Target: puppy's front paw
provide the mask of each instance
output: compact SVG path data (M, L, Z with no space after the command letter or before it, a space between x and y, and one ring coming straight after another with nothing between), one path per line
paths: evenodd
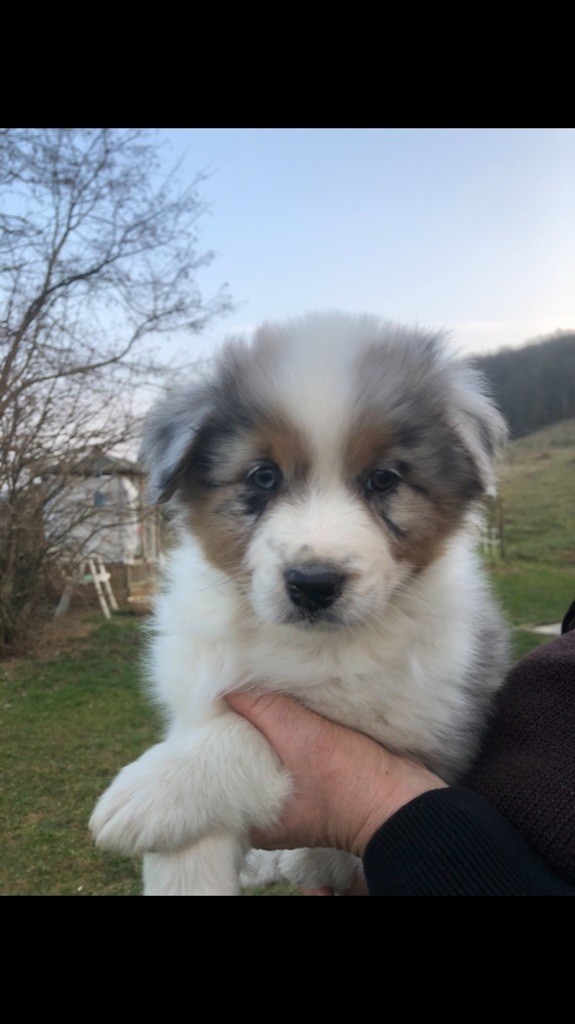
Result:
M165 755L165 745L159 744L134 762L122 769L114 781L98 801L88 825L99 847L129 856L142 855L147 852L170 852L184 845L188 838L182 804L178 797L179 793L178 764Z
M124 768L98 802L91 818L90 827L98 846L127 855L174 852L220 829L243 836L254 827L266 827L276 818L291 789L291 783L269 744L251 725L231 712L222 715L186 736L167 740L151 748L136 761Z

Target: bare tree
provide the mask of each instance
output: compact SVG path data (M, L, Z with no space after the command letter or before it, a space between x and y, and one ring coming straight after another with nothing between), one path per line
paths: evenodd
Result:
M195 281L198 273L214 256L211 252L198 253L198 222L206 210L198 194L201 176L182 192L171 177L160 179L158 149L148 132L128 129L0 129L0 654L25 645L40 612L45 564L66 549L66 538L74 536L74 515L59 516L56 509L65 501L75 469L97 444L109 452L134 437L134 385L163 370L153 353L152 340L167 332L197 333L214 317L231 308L225 288L209 301L204 300Z

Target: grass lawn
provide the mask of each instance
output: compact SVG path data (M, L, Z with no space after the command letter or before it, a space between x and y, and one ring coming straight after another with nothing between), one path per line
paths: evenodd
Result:
M108 623L93 615L81 639L70 639L59 654L49 650L44 657L5 667L0 673L1 687L0 746L0 772L3 782L0 798L0 828L3 837L0 870L0 894L9 895L134 895L140 891L140 865L95 851L87 830L87 822L96 799L122 764L140 754L158 733L157 721L140 694L137 672L140 621L133 616L119 616Z
M575 421L571 420L554 425L518 441L510 446L501 475L500 492L503 510L505 559L494 559L489 564L494 586L510 623L516 627L560 622L575 596ZM522 630L514 632L514 653L517 658L549 638Z
M140 891L140 863L95 851L86 823L97 798L122 765L136 757L159 737L159 721L139 691L140 618L121 614L106 623L97 613L61 620L38 657L0 663L0 831L3 837L0 864L0 895L138 895ZM575 596L575 422L543 431L512 446L502 480L506 558L488 563L493 583L511 625L518 626L559 621ZM549 639L524 629L514 630L514 653L516 659ZM293 889L276 887L263 895L294 895Z

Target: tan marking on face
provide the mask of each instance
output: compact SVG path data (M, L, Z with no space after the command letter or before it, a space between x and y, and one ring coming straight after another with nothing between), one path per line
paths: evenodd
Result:
M300 482L308 475L310 467L310 447L301 431L296 425L285 419L270 419L253 432L253 444L260 452L267 453L262 456L278 465L287 481Z
M389 456L393 442L393 432L390 426L383 421L379 423L371 421L367 423L357 425L349 433L343 452L343 469L346 481L353 486L361 476L370 470L384 465L386 460Z
M207 559L213 566L241 581L241 569L243 558L251 536L251 529L246 517L241 512L237 502L236 489L233 485L224 485L216 489L203 491L190 504L186 511L185 518L187 526L199 541Z
M296 426L285 420L274 420L270 418L222 443L222 447L213 460L212 476L218 485L207 487L198 484L189 488L190 497L184 514L187 526L200 542L206 557L212 565L231 575L241 583L248 581L249 573L245 568L244 559L250 540L258 526L259 517L246 511L244 500L250 486L246 482L247 473L259 462L272 462L281 469L283 480L279 492L271 497L268 506L270 508L301 486L309 472L309 456L303 436Z
M445 541L453 529L453 525L437 507L425 496L412 490L406 485L401 485L390 504L390 517L406 533L404 537L392 535L390 543L394 556L400 561L406 561L415 568L424 569L429 565L442 553Z
M373 500L365 499L372 513L386 534L394 557L399 561L406 561L415 567L423 569L429 565L442 553L446 539L461 522L464 506L451 497L439 501L433 499L431 480L429 495L410 485L409 479L404 479L387 500L383 495L380 501L374 496ZM393 429L383 418L379 421L373 420L357 425L348 438L344 451L344 463L346 479L351 487L357 487L358 481L366 482L369 472L392 463L400 455L409 462L409 450L398 448ZM399 535L387 524L383 512L404 536Z

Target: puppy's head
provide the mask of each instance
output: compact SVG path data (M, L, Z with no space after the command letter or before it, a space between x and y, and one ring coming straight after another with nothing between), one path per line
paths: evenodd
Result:
M450 535L457 531L479 499L493 488L493 463L506 434L503 421L485 394L479 377L466 365L447 358L437 335L383 324L371 317L313 315L285 325L264 325L250 344L239 340L227 343L206 378L169 396L149 415L141 453L154 501L172 501L185 528L192 531L212 564L227 574L248 597L253 610L262 622L349 626L381 618L393 594L438 557Z

